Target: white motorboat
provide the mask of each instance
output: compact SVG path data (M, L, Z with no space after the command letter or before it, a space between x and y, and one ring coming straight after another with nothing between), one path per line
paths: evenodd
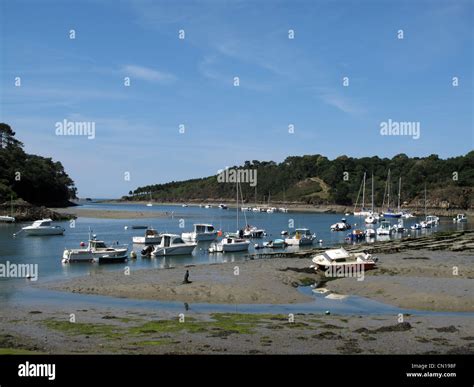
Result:
M405 229L402 219L400 219L397 224L393 225L392 228L395 231L393 232L402 233L406 230Z
M212 207L212 205L210 204L208 204L203 207L207 209L213 208Z
M252 211L252 208L250 207L241 207L241 210L242 212L247 211Z
M271 207L267 209L266 212L269 213L273 213L277 211L277 208L273 207Z
M393 232L394 231L389 221L382 221L379 228L378 227L376 231L377 235L391 235Z
M212 224L194 224L193 227L194 227L193 232L182 233L181 236L183 240L190 241L200 242L203 241L212 241L216 239L218 233Z
M35 236L60 235L64 234L65 230L63 227L52 225L52 220L48 218L48 219L37 220L30 226L23 227L22 230L24 232L28 235Z
M295 245L299 246L304 245L311 245L313 242L315 238L315 234L312 234L309 229L305 228L296 228L294 234L288 238L285 239L285 242L289 245Z
M288 208L283 207L279 207L281 208L278 208L278 211L283 213L287 213L288 212Z
M407 219L415 217L412 213L410 213L402 211L402 218Z
M453 220L454 223L464 223L468 221L468 219L465 214L457 214L457 215Z
M143 236L133 236L132 240L134 244L143 244L147 245L152 244L159 244L161 241L161 235L157 230L150 228L145 231L145 235Z
M426 215L425 223L429 225L432 227L437 226L439 223L439 218L438 216L428 215L427 217Z
M374 238L376 235L376 231L373 229L366 229L364 232L365 237L368 238Z
M222 204L222 203L218 205L219 209L228 209L228 206L226 204Z
M183 209L184 208L188 207L188 205L186 204L182 204Z
M365 270L373 269L375 267L377 259L370 254L364 252L358 253L348 253L343 247L338 249L334 249L326 250L324 253L315 255L311 260L315 264L310 267L316 270L321 270L325 271L331 267L337 269L341 267L352 267L354 268L361 267Z
M277 239L273 240L266 242L263 243L263 247L268 248L282 248L286 246L286 242L282 239Z
M250 238L262 238L265 234L265 230L263 229L258 229L257 227L248 225L244 228L243 233L243 237Z
M230 252L235 252L248 251L250 244L250 240L238 238L229 236L224 238L219 242L210 244L212 245L209 248L209 252L213 253L218 252L223 252L221 253Z
M410 227L411 230L420 230L422 229L422 225L418 223L416 223L412 225Z
M97 240L95 235L89 238L88 246L86 248L74 249L65 249L63 253L62 263L83 262L109 263L114 262L123 262L127 260L128 256L128 245L123 245L107 246L103 241Z
M15 222L15 218L11 216L0 216L0 222L7 223L11 223Z
M197 245L197 243L191 242L184 242L180 235L174 234L162 234L162 238L160 244L156 245L155 246L151 254L154 256L179 255L190 255L193 251Z
M378 220L377 221L377 217L372 214L371 214L365 218L365 223L368 224L376 224Z
M345 218L344 218L339 222L334 224L330 226L331 231L345 231L351 228L351 225L348 223L347 222Z

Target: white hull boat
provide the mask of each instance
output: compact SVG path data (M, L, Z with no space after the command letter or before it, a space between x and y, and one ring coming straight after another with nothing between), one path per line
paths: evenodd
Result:
M161 234L160 234L154 229L147 229L144 236L136 236L132 237L132 240L134 244L143 244L147 245L158 244L161 242Z
M15 222L15 218L10 216L0 216L0 222L7 223L13 223Z
M65 229L59 226L55 226L51 224L52 220L50 219L43 219L34 222L31 226L23 227L22 230L26 234L32 236L38 236L59 235L64 235Z
M160 244L155 246L151 254L153 256L183 255L191 255L193 251L197 245L196 243L184 242L180 235L173 234L163 234Z
M224 253L229 252L237 252L248 251L250 245L250 241L243 239L231 237L223 238L219 243L213 243L209 248L209 252L220 252Z
M257 227L253 226L247 226L243 231L243 237L250 238L262 238L265 234L265 230L263 229L258 229Z
M334 224L330 226L331 231L345 231L349 229L351 229L351 225L345 221L347 220L343 218L340 222Z
M190 241L200 242L207 241L214 241L217 237L218 233L212 224L194 224L194 232L182 233L181 236L183 240Z
M326 250L324 253L316 255L311 259L314 264L310 267L316 270L323 270L325 271L330 268L336 269L344 267L361 268L364 270L368 270L374 268L376 264L377 258L373 258L371 254L363 253L349 253L343 248L335 249Z
M366 229L364 232L366 238L374 238L376 235L376 231L373 229Z
M393 229L388 221L382 221L380 226L376 231L377 235L390 235L392 234L394 230Z
M311 233L309 229L303 228L299 228L301 229L296 229L294 234L290 237L285 239L285 243L289 245L297 245L295 246L309 245L313 244L314 238L315 240L315 235Z
M455 217L457 218L453 218L453 222L456 223L466 223L468 220L465 214L459 214Z
M96 240L95 235L89 240L87 248L75 249L65 249L63 253L62 263L85 262L105 263L118 262L123 262L127 260L128 256L128 246L124 245L120 246L108 246L102 241Z

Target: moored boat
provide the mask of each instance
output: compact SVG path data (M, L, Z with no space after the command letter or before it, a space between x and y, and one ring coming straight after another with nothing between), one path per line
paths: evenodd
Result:
M330 226L331 231L345 231L351 228L351 225L348 223L347 222L345 218L342 218L340 222L334 224Z
M377 235L391 235L394 230L393 229L389 221L382 221L379 228L378 227L376 231Z
M155 245L153 250L151 253L152 256L180 255L190 255L193 251L197 245L197 243L191 242L184 242L180 235L174 234L162 234L161 242L157 245Z
M235 237L227 236L220 241L216 243L212 243L209 248L209 252L213 253L218 252L223 252L221 253L230 252L235 252L248 251L250 245L250 241L246 239L237 238Z
M285 242L289 245L295 245L299 246L306 245L311 245L313 242L315 238L315 234L312 234L309 229L305 228L296 228L295 231L293 235L288 238L285 239Z
M218 232L212 224L194 224L193 232L182 233L181 235L182 239L187 240L199 242L206 241L212 241L216 239Z
M127 260L128 256L128 246L126 245L107 246L104 242L96 239L96 234L89 238L88 246L86 248L74 249L65 249L63 253L62 263L83 262L109 263L114 262L123 262Z
M132 237L132 240L134 244L157 244L161 242L161 235L157 230L150 228L145 231L145 235L143 236L136 236Z
M35 221L31 226L22 227L22 231L26 234L32 236L40 236L59 235L63 235L65 231L63 227L52 225L52 219L46 218L48 219L43 219Z
M468 221L468 220L465 214L457 214L457 215L453 220L454 223L464 223Z

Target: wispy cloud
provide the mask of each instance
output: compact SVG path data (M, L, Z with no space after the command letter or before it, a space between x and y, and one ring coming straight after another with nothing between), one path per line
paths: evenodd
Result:
M173 74L165 72L142 66L134 65L125 65L122 70L128 76L133 77L150 82L165 83L173 82L177 79Z

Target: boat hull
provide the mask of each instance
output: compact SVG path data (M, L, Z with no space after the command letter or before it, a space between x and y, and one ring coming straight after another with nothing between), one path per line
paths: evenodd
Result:
M93 262L100 263L125 262L128 258L128 249L115 249L108 251L104 251L96 252L85 249L83 250L65 250L63 254L62 262L65 263Z
M66 230L60 227L48 228L30 228L26 227L21 229L25 232L26 235L31 236L46 236L59 235L63 235L65 231Z
M178 246L162 247L158 247L158 245L152 253L153 256L160 256L181 255L191 255L196 246L194 245L191 245L187 246Z
M217 237L217 232L207 233L196 233L193 232L189 233L182 233L182 236L181 234L183 240L189 240L197 242L214 241Z
M133 237L132 240L134 244L146 244L144 245L159 244L161 241L161 237Z

